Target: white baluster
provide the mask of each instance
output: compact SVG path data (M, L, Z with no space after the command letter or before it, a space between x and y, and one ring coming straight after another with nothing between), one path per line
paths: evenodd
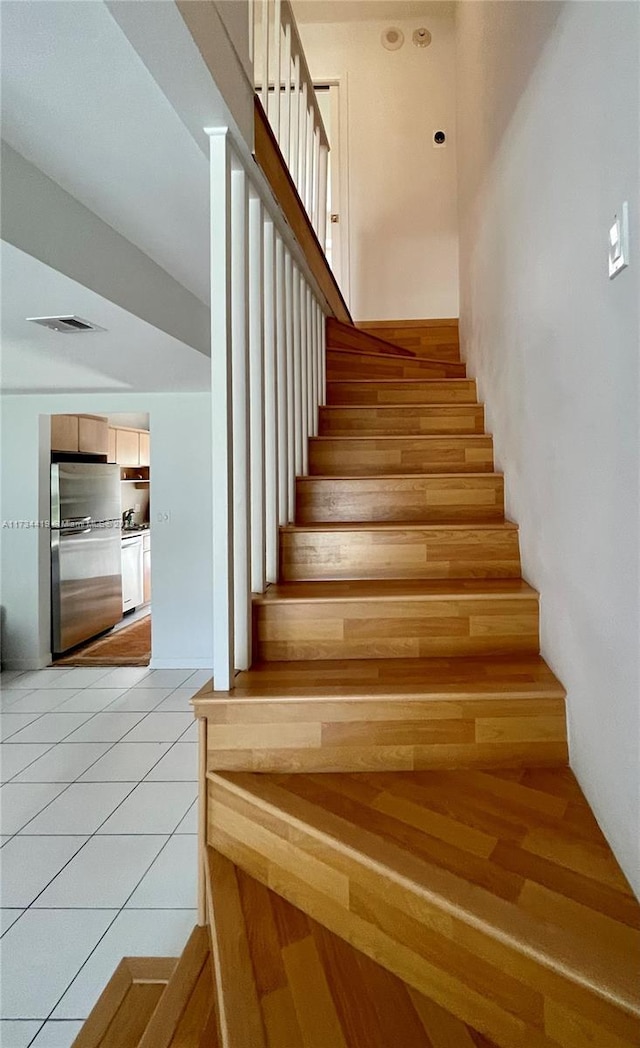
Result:
M319 129L315 127L313 133L313 185L312 196L313 200L312 223L317 235L320 227L320 195L319 191L320 171L320 134Z
M324 144L320 145L319 159L318 198L318 222L317 233L323 252L326 247L327 207L327 185L328 163L328 147Z
M291 75L291 27L288 22L283 29L284 35L282 53L282 76L284 88L281 104L280 125L281 129L280 140L280 147L288 167L291 168Z
M300 149L299 145L300 137L299 133L300 109L300 60L298 54L293 55L293 83L290 103L291 107L290 120L290 155L289 168L294 184L298 187L299 177L299 171Z
M300 287L301 283L299 270L294 263L292 277L293 329L294 400L295 424L295 473L300 476L303 472L303 439L302 403L303 399L302 386L301 321L301 294Z
M235 635L235 667L240 670L247 669L251 662L251 637L250 464L249 369L248 320L248 195L246 174L243 169L231 169L231 255L233 418L234 579Z
M248 253L249 269L249 379L250 401L250 439L251 577L251 590L256 593L262 593L266 587L266 513L265 490L265 398L264 375L264 306L263 299L264 277L263 212L262 202L259 197L250 194L249 205Z
M270 22L270 0L262 0L261 13L262 11L262 28L261 49L262 53L261 86L261 100L265 113L269 113L269 50Z
M309 407L308 393L309 379L308 354L307 319L307 306L306 283L304 277L300 273L299 290L300 350L301 366L301 421L302 443L302 474L307 476L308 470Z
M296 462L295 366L294 362L295 352L294 325L294 295L293 264L290 252L285 247L285 322L287 357L287 421L288 489L289 521L293 522L295 513L296 477L297 473Z
M306 82L302 82L299 103L299 148L298 175L297 186L299 194L306 209L307 207L307 197L306 193L307 181L307 137L308 119L307 86Z
M234 672L234 614L233 423L232 391L233 381L231 339L231 163L227 132L210 133L210 202L211 326L211 382L213 465L213 678L216 690L227 690L232 687Z
M288 443L290 439L288 413L288 380L287 337L285 287L285 248L282 240L279 236L276 241L275 272L276 365L278 399L277 412L278 436L278 524L286 524L289 520L289 460Z
M269 97L269 119L277 141L281 144L280 119L281 87L281 0L274 0L273 19L271 27L271 47L270 60L271 64L269 81L274 85Z
M282 429L280 402L284 396L278 373L277 318L279 310L277 301L276 252L276 242L281 243L275 232L273 222L267 219L264 226L264 321L265 343L265 453L266 487L266 579L269 584L278 580L278 509L279 487L287 478L280 478L279 465L280 445L286 443L286 431Z

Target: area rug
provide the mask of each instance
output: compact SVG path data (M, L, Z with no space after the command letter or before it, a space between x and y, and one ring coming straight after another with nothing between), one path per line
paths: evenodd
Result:
M148 666L151 655L151 615L144 618L116 632L92 642L80 649L55 661L55 666Z

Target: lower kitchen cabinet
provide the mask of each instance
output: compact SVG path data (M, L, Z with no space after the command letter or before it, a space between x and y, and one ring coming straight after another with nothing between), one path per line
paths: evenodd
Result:
M151 598L151 563L150 540L150 536L148 533L143 535L143 596L145 604L150 602Z

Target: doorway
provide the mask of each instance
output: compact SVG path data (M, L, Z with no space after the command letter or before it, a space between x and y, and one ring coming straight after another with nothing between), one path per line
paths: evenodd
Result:
M328 160L327 183L327 217L325 255L348 306L350 295L348 217L348 154L346 90L339 80L323 82L313 85L330 147Z

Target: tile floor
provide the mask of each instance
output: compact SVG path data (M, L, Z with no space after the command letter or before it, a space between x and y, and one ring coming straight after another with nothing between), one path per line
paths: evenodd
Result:
M196 727L188 700L212 675L206 671L83 667L0 674L1 745L0 750L1 981L0 986L0 1045L4 1048L68 1048L119 960L126 955L179 955L196 920Z

